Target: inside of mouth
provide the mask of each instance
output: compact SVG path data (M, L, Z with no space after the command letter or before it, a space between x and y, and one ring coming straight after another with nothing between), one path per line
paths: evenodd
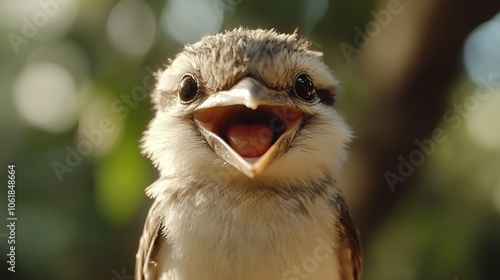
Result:
M254 110L242 105L233 105L231 106L224 106L205 109L197 113L195 117L199 124L216 135L228 144L241 156L245 158L252 158L259 157L266 153L269 149L284 133L290 129L300 121L300 111L295 108L283 106L260 106Z

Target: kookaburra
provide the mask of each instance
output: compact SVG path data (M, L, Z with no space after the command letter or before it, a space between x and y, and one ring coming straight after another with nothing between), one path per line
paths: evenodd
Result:
M347 206L335 179L346 156L346 146L352 137L349 128L333 106L336 95L337 81L322 60L322 53L308 49L311 43L295 34L280 34L273 30L251 30L240 28L232 31L205 37L195 44L187 45L157 76L158 83L151 96L157 112L144 135L142 149L159 170L160 178L147 188L147 193L154 201L147 217L136 260L136 279L201 280L361 280L361 245Z

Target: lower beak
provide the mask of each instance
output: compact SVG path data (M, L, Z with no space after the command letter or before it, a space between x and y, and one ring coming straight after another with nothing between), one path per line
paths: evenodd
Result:
M288 94L271 90L255 79L246 76L228 91L222 91L210 96L196 109L195 118L202 134L213 151L220 157L250 178L254 178L263 172L276 159L285 153L300 127L304 116L302 112L295 104Z

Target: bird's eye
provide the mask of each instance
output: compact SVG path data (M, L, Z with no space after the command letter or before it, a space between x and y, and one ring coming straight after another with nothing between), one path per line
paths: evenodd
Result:
M185 75L187 76L184 76L180 84L179 89L179 97L182 103L189 103L193 101L198 94L198 84L196 80L190 75Z
M296 78L295 82L294 87L295 94L302 100L306 102L312 102L316 100L317 96L314 86L309 76L305 74L301 74Z

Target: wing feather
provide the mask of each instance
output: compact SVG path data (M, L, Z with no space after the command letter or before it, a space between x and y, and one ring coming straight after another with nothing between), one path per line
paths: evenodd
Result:
M162 236L162 231L160 209L161 205L158 199L156 199L150 209L146 220L142 236L141 236L138 250L136 257L135 280L146 280L157 279L157 275L159 272L158 261L160 250L165 240Z
M340 216L338 222L337 227L339 231L339 242L338 255L341 274L341 279L346 280L360 280L362 273L362 249L359 234L353 222L347 205L343 197L340 194L336 196L335 203L338 208L338 212Z

